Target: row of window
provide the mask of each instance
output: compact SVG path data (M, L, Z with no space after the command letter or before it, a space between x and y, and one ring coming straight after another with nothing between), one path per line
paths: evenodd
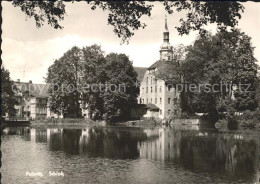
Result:
M177 102L177 98L173 98L173 103L176 104ZM140 103L141 103L145 104L144 99L140 99ZM171 104L171 100L172 102L171 98L168 98L168 104ZM162 98L159 99L159 104L162 104ZM148 97L146 100L146 104L150 103L149 102ZM155 98L154 103L157 104L157 98ZM151 103L153 103L153 99L151 97L150 102Z
M150 91L152 94L153 92L153 87L150 87ZM162 90L162 86L160 86L159 91L161 94ZM146 93L148 93L149 89L147 86L146 89ZM155 93L157 93L157 86L155 86ZM144 92L144 86L142 89L142 92Z
M36 114L47 114L47 108L36 108Z
M162 114L162 110L160 108L159 112L161 116ZM168 115L171 115L171 110L168 110Z
M168 92L172 92L173 90L173 85L168 85L167 88ZM154 87L154 92L157 93L157 86ZM159 91L161 94L162 92L162 86L160 86ZM149 88L147 86L146 88L146 93L148 93L149 92ZM150 87L150 91L152 94L153 92L153 87ZM142 94L144 91L144 86L142 89ZM176 91L175 92L176 94Z
M150 79L150 80L151 85L154 81L156 84L157 80L155 77L151 76ZM146 84L148 84L149 78L148 76L146 79Z

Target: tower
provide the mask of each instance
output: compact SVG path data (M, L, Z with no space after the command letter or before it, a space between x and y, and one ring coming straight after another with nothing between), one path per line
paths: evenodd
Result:
M167 23L167 16L165 16L165 26L163 34L163 44L160 48L160 60L172 60L173 54L173 48L170 44L169 39L169 33Z

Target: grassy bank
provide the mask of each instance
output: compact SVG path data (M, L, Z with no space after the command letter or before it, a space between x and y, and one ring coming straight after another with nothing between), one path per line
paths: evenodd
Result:
M45 119L40 119L32 121L31 122L32 125L79 125L92 124L99 123L96 121L94 121L90 119L74 118L49 118Z
M219 120L216 125L218 127L216 128L220 128L239 129L245 129L243 128L250 129L260 129L260 111L258 110L256 111L245 111L240 113L242 114L228 114L224 117Z

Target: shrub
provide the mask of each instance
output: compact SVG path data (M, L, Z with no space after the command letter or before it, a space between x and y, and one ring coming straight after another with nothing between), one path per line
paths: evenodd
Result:
M244 111L242 115L237 115L236 114L235 119L238 123L240 125L238 126L251 128L258 127L260 126L260 110L258 109L255 111L248 111L250 110Z

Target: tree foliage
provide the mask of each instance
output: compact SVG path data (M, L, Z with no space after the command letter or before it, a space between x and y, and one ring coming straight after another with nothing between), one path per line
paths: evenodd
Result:
M10 78L10 74L8 70L6 70L2 65L1 70L1 113L3 117L7 112L8 116L14 116L16 112L14 107L17 103L15 96L15 88L13 88L13 83Z
M88 47L84 47L81 49L74 47L68 51L59 59L55 61L53 65L49 67L48 74L46 82L50 83L51 87L50 89L51 101L50 105L55 112L61 114L65 112L69 114L80 114L81 109L79 107L87 108L90 114L92 119L104 119L108 121L115 121L129 117L130 109L136 103L136 99L139 92L139 88L136 84L137 78L137 74L133 68L132 64L127 55L111 53L105 56L105 54L98 45L93 45ZM72 91L68 91L67 86L78 86ZM60 89L56 91L55 86Z
M234 28L231 32L221 31L214 35L207 33L205 37L200 37L195 41L194 45L189 47L187 56L182 66L182 69L185 82L189 84L204 85L195 93L188 92L184 95L186 104L186 111L193 112L203 112L216 111L220 112L227 111L233 108L238 111L249 110L254 110L257 106L255 98L257 67L256 60L253 55L253 49L251 42L251 38L238 30ZM208 86L209 90L204 90Z
M16 7L20 7L23 12L30 18L34 18L37 27L39 28L43 26L45 21L49 24L56 29L60 29L64 27L60 25L60 21L64 20L64 15L66 14L65 9L65 4L61 1L13 1L12 4Z
M104 84L106 80L106 76L104 68L105 60L104 52L102 51L100 46L97 45L93 45L88 47L83 47L82 51L84 60L83 67L84 74L82 77L82 82L81 84L88 87L87 91L83 94L84 102L88 107L88 109L91 115L94 114L96 115L90 118L97 118L101 119L104 112L103 101L101 94L100 88L100 84ZM102 85L101 90L103 90L104 86L103 87Z
M81 64L79 56L80 48L74 47L68 51L59 59L55 60L54 64L49 67L46 82L50 84L50 106L52 111L56 113L70 116L72 114L77 117L80 117L80 113L79 98L80 94L78 90L77 91L79 80L79 73L81 68Z
M235 27L238 23L238 19L240 19L244 9L243 5L239 2L225 1L222 2L212 1L201 2L197 1L183 1L177 2L163 1L162 3L164 6L167 13L172 14L183 11L186 12L186 18L182 18L179 20L181 24L177 29L180 35L187 34L193 30L198 30L202 36L206 33L204 26L210 23L216 23L220 30L225 30L229 27ZM92 10L99 8L105 11L108 11L108 24L114 27L114 32L122 41L122 43L127 42L134 34L134 32L140 28L145 28L146 24L140 20L145 15L150 17L154 6L150 2L138 1L102 1L99 0L95 1L88 1ZM13 1L13 5L20 8L28 17L36 19L35 20L37 27L41 27L46 22L56 29L62 29L61 21L63 20L66 13L65 7L65 3L61 1Z
M137 74L134 69L131 62L130 62L128 57L124 54L118 54L112 53L106 56L106 64L105 68L107 79L107 84L112 84L110 90L107 90L103 95L104 103L105 119L125 119L129 118L130 112L130 107L137 103L137 97L139 93L139 89L136 84L137 78ZM113 90L113 84L117 84L116 85L117 90Z

